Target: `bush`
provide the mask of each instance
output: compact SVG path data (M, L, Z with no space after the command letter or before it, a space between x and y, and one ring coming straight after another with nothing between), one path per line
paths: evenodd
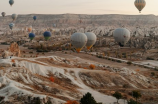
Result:
M132 99L131 98L128 102L128 104L140 104L142 103L138 103Z
M146 60L153 60L155 59L151 57L147 57Z
M34 53L32 52L28 52L32 54Z
M155 76L155 73L153 72L150 73L152 74L150 75Z
M118 63L122 63L122 61L121 60L117 60Z
M98 55L97 56L98 58L102 58L102 56Z
M50 77L50 81L54 82L54 78L52 77Z
M129 61L128 60L127 64L130 65L133 63Z
M88 67L91 69L95 69L95 65L92 64Z
M80 104L76 101L68 101L64 104Z
M15 60L13 59L12 58L11 62L15 63Z

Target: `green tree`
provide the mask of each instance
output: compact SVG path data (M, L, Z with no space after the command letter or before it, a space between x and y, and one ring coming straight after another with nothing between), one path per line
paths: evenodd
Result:
M122 98L122 94L117 91L112 95L117 99L117 104L118 102L118 100Z
M128 102L128 104L140 104L142 103L138 103L132 99L131 98Z
M136 103L138 99L142 96L140 92L141 91L136 91L136 90L131 93L133 93L133 97L136 99Z
M97 103L92 95L88 92L88 93L83 96L80 101L80 104L97 104Z
M38 97L36 98L35 99L35 104L41 104L40 98Z
M52 104L50 97L47 102L47 103L44 104Z

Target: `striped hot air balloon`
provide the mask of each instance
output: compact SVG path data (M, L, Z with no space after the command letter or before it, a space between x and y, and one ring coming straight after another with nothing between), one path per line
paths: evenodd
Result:
M143 8L144 8L146 4L145 0L135 0L134 5L135 3L136 8L139 10L140 14Z

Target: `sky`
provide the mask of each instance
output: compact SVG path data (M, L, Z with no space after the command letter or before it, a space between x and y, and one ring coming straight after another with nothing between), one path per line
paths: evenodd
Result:
M80 14L124 14L135 15L139 15L139 13L137 9L135 8L134 3L135 0L14 0L15 2L13 6L11 7L9 4L9 0L0 0L0 12L5 12L9 15L14 13L19 14L63 14L67 13ZM151 14L158 15L158 0L146 0L146 6L143 10L141 14Z

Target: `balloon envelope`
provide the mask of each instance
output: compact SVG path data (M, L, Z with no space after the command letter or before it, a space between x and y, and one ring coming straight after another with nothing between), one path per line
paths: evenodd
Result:
M122 47L129 41L130 37L130 31L125 28L119 28L115 30L114 29L113 36L114 38L117 43Z
M51 32L47 31L43 33L43 35L46 41L51 37Z
M85 45L86 45L87 41L87 36L83 33L74 33L73 35L72 33L71 39L71 43L75 48L77 52L80 52Z
M143 8L144 8L146 4L145 0L135 0L134 5L135 3L136 8L140 11L138 12L141 12Z
M16 14L12 14L12 17L13 21L17 19L17 15Z
M29 37L31 41L32 40L35 38L35 34L33 33L29 33Z
M32 30L32 26L29 26L28 28L28 32L31 32Z
M10 23L9 26L11 30L13 29L14 25L13 23Z
M89 49L96 43L97 38L95 34L91 32L87 32L85 33L86 35L88 40L86 45L88 50Z
M11 6L14 4L14 0L10 0L9 3Z
M6 14L5 12L4 12L1 13L4 18Z
M32 18L35 20L38 18L35 16Z

